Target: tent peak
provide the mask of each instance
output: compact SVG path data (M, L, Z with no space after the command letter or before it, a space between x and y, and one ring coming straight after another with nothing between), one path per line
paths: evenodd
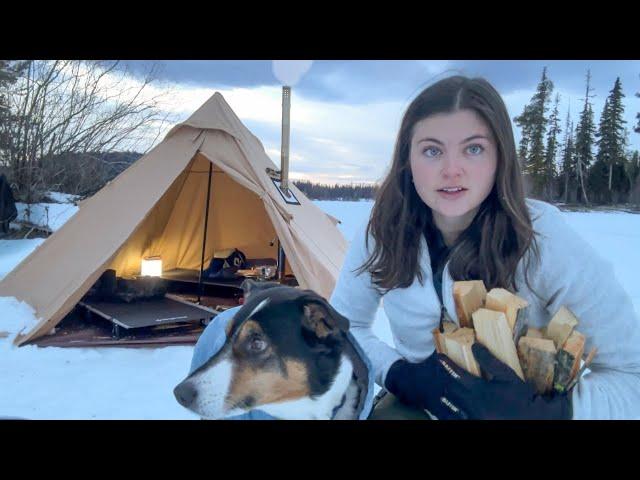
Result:
M165 139L173 135L176 131L185 126L207 130L222 130L237 138L240 138L247 135L253 136L242 123L220 92L216 91L188 118L184 121L175 125L166 135Z

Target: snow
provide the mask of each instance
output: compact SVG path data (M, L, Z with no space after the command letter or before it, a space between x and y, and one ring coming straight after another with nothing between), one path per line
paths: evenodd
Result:
M29 209L30 213L27 217L27 204L21 203L16 203L16 207L18 211L18 216L17 221L28 221L33 224L47 227L54 231L58 229L78 211L79 207L68 203L45 203L31 204Z
M45 239L39 238L35 239L19 240L0 240L0 280L19 263L42 243Z
M19 301L13 297L0 297L0 311L3 312L2 321L2 332L12 334L8 339L12 341L15 336L23 330L32 328L37 322L33 308L26 303ZM0 352L3 352L9 348L8 342L0 342Z
M110 348L40 348L33 346L13 347L12 340L21 329L33 325L37 320L31 307L12 298L0 297L0 416L39 419L194 419L198 417L179 406L171 391L186 375L189 369L193 347L186 346L140 349ZM565 219L592 245L613 264L616 275L633 300L636 310L640 312L640 284L634 277L640 258L637 247L640 243L640 216L628 213L608 213L564 212ZM351 202L317 201L319 208L343 221L337 226L350 242L358 226L366 221L373 205L371 201ZM41 243L43 239L28 240L0 240L0 279ZM373 331L384 341L392 344L392 337L384 312L379 309ZM72 215L61 215L57 228ZM65 212L69 212L73 205L61 205ZM1 331L8 334L4 339Z
M368 220L374 203L371 199L352 202L336 201L317 201L315 202L322 210L340 220L338 227L348 241L350 242L358 229ZM387 317L381 307L377 312L373 327L373 332L382 340L393 346L393 339ZM374 389L374 394L379 391L380 387L376 385Z
M46 197L54 203L46 203L28 204L17 202L16 207L18 212L17 221L26 221L35 225L47 227L53 231L57 230L77 212L79 207L74 204L80 197L75 195L57 192L47 192Z
M58 192L48 192L46 196L53 202L60 203L72 203L78 200L81 196L76 195Z
M622 212L605 213L601 212L565 212L564 215L569 224L582 235L587 242L605 258L611 262L618 281L622 284L634 303L636 312L640 312L640 283L638 279L637 270L640 265L640 251L638 247L640 243L640 215Z
M154 349L96 348L70 349L29 346L15 348L5 339L0 344L0 412L2 416L37 419L196 419L195 415L179 406L172 395L172 391L178 380L185 376L191 357L192 347L170 347ZM14 305L14 316L30 314L23 307Z

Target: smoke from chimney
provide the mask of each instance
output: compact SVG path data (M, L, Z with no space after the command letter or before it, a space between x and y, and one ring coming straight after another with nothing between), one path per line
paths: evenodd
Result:
M272 63L272 69L275 76L281 83L284 86L294 86L297 84L304 74L306 74L311 67L313 61L307 60L274 60Z
M281 150L281 189L288 198L289 153L290 123L291 87L300 81L303 75L310 69L313 62L308 60L302 61L289 61L277 60L272 63L273 72L277 79L283 84L282 103L282 127Z

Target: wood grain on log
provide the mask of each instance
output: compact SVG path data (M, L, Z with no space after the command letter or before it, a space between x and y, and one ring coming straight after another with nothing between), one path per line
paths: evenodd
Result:
M528 302L505 289L501 288L493 288L486 294L485 308L505 313L511 329L513 330L516 322L517 316L519 310L528 306Z
M446 350L446 354L453 362L473 375L480 377L480 369L473 355L471 347L475 341L475 335L473 329L463 327L454 332L443 335Z
M520 338L518 345L518 355L523 371L525 379L533 384L538 394L543 394L550 391L553 385L555 365L556 349L553 341L549 339L538 338L526 336Z
M460 281L454 282L453 294L456 311L461 327L473 328L472 319L472 314L478 309L483 307L487 293L486 289L482 280L476 280L472 281Z
M522 371L517 353L516 347L513 340L511 328L504 313L482 308L476 311L473 315L473 323L475 327L477 341L484 345L494 356L513 369L520 378L524 380L524 375Z
M546 329L546 337L553 340L557 348L561 348L573 330L578 325L578 321L576 317L569 309L564 306L562 306L556 314L552 318Z

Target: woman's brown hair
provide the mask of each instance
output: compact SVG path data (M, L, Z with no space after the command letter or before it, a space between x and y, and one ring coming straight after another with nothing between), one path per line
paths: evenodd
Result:
M510 118L502 98L490 83L483 79L454 76L439 81L422 91L411 103L404 114L396 142L390 171L380 187L366 230L367 247L370 234L376 242L370 256L358 271L369 271L375 285L383 291L409 287L416 277L423 284L423 273L419 267L419 255L421 236L429 229L435 229L430 208L420 198L412 182L409 154L415 124L431 115L467 109L475 111L489 126L494 136L498 154L495 184L489 195L482 203L472 222L451 247L449 254L449 271L454 281L482 279L487 289L501 287L516 292L515 274L518 263L530 247L539 255L531 220L525 201L521 168L518 161ZM529 284L526 272L528 268L528 261L524 279Z

